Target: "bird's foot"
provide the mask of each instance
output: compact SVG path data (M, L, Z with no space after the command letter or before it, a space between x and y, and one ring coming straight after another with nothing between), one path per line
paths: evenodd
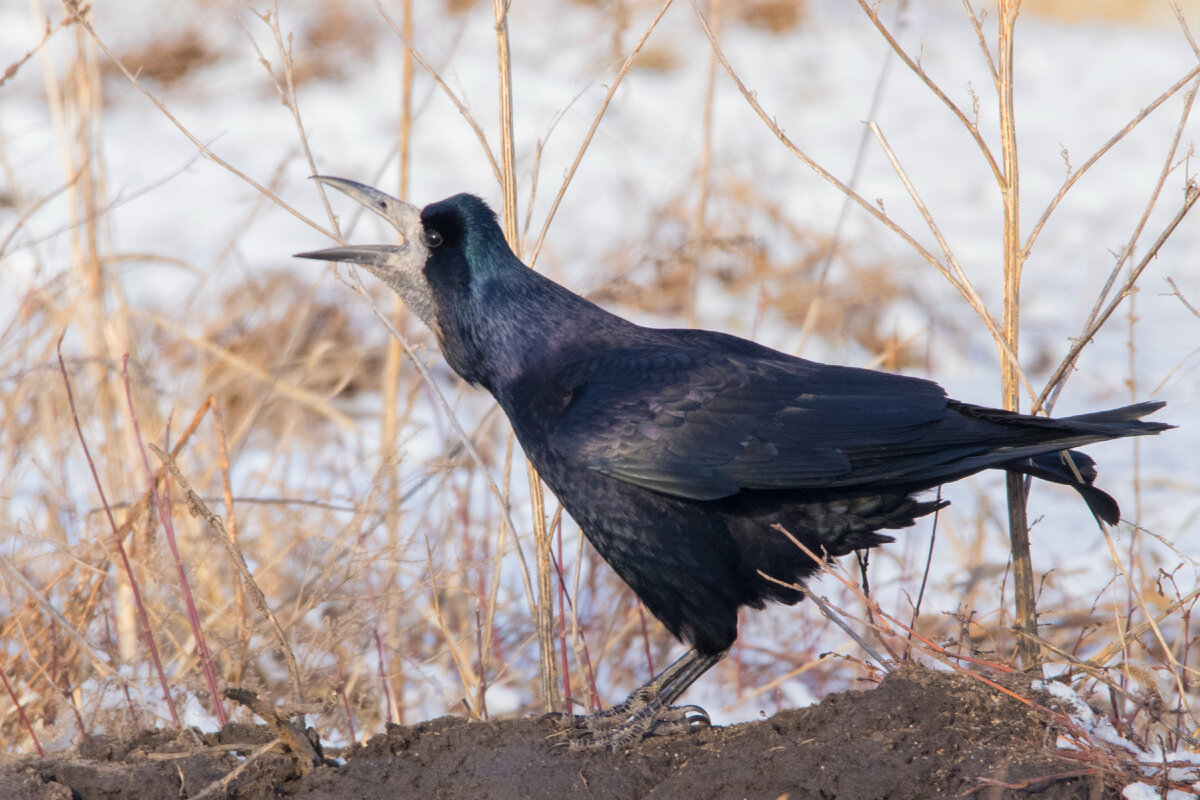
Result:
M653 699L646 697L639 691L627 700L609 709L588 715L572 715L560 713L543 715L543 719L553 719L566 736L566 740L559 744L572 750L593 749L622 750L648 736L697 731L711 726L711 720L703 708L693 705L663 707Z

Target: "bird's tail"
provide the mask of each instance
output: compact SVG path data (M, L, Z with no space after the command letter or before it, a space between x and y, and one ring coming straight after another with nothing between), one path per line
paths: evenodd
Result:
M1096 516L1112 526L1120 520L1120 509L1115 499L1093 485L1097 472L1094 460L1080 451L1066 450L1035 455L1005 464L1004 468L1010 471L1069 486L1077 490ZM1145 422L1140 419L1164 407L1165 402L1145 402L1110 410L1056 419L1052 421L1086 436L1096 436L1098 440L1119 438L1127 436L1155 434L1175 426L1159 422Z

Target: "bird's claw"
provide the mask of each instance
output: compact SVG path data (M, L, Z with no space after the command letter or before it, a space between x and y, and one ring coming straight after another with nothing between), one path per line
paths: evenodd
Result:
M711 719L704 709L695 705L673 706L656 710L649 704L631 709L631 703L627 701L610 709L587 715L577 715L555 712L544 714L538 719L553 722L566 738L551 745L554 749L567 748L571 750L594 749L620 750L648 736L698 731L711 726Z

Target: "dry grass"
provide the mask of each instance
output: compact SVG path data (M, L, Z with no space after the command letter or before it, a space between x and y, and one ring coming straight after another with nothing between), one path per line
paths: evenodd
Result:
M276 700L337 700L317 723L327 736L369 736L384 723L449 711L487 718L500 704L532 710L558 693L587 705L611 701L664 665L674 644L547 501L538 595L526 596L505 515L486 479L506 498L527 559L534 562L530 493L502 416L447 375L431 337L398 314L383 314L406 341L389 355L384 329L340 283L318 286L289 273L253 268L235 285L184 309L182 319L127 297L129 255L115 252L104 213L112 199L102 153L105 85L128 82L81 25L67 23L75 6L53 8L51 41L68 69L30 59L14 65L14 75L44 69L64 189L27 186L0 147L6 213L0 220L0 259L19 251L27 212L47 200L65 215L52 238L62 270L37 262L0 340L0 503L3 672L16 699L0 715L0 741L9 752L31 749L32 737L65 745L87 730L124 731L169 720L130 592L136 582L174 703L190 721L216 719L181 583L148 489L170 494L184 574L220 684L248 687ZM875 312L894 303L922 309L933 326L955 339L991 315L957 271L952 252L917 251L913 259L936 265L955 285L943 298L926 298L868 245L848 249L829 230L797 229L778 205L723 165L715 149L694 178L600 257L608 276L591 295L612 304L684 319L695 316L699 281L726 294L751 334L766 320L850 347L889 369L931 365L925 342L901 336ZM1112 552L1114 581L1097 597L1078 597L1054 565L1034 564L1044 654L1108 709L1127 735L1170 743L1195 728L1194 560L1153 538L1177 539L1187 531L1156 531ZM1005 512L993 485L982 491L974 519L945 513L937 524L938 553L949 552L955 566L930 577L932 592L961 600L956 610L923 608L909 637L925 560L924 529L873 556L869 599L854 581L827 580L822 590L885 650L957 665L974 658L1007 668L1022 642L1012 630L1013 577L987 543L1006 529ZM874 676L878 668L807 605L779 615L746 615L741 640L717 677L732 705L786 706L785 681L800 676L815 695ZM294 87L343 74L346 60L400 45L370 6L333 0L306 6L292 60L286 29L262 53L284 101L296 110L298 152L307 145ZM147 441L178 450L179 469L207 507L223 519L296 658L303 683L295 689L271 626L211 527L183 511L178 482L145 474L133 422ZM185 35L122 59L160 83L186 83L214 59L231 57ZM672 43L654 40L635 58L646 9L617 2L609 10L616 64L680 71ZM788 35L810 14L803 2L755 2L722 21ZM513 241L527 176L502 152L489 158L508 188ZM515 129L476 120L462 103L463 117L485 140L516 151ZM83 456L76 415L113 513L112 529ZM56 363L55 344L65 329L65 364L78 404L73 416ZM155 267L206 275L213 264L178 264L148 255ZM261 42L273 39L274 15L254 21ZM803 155L775 126L763 140ZM439 409L436 392L444 393L466 443ZM744 234L755 218L773 232L767 242ZM1023 352L1025 371L1045 375L1065 352L1043 367ZM235 232L218 267L240 263ZM469 4L449 2L446 9L476 25ZM235 164L249 175L268 175L275 165ZM132 579L119 567L118 538L132 563ZM1175 491L1184 498L1197 487L1186 477ZM428 360L433 379L425 381L415 355ZM130 352L128 398L121 367ZM719 71L717 85L741 102Z

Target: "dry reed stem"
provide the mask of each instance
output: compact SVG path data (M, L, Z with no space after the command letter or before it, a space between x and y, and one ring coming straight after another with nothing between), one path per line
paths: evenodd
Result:
M1003 174L997 176L1003 200L1003 336L1014 358L1001 360L1001 386L1004 410L1016 412L1020 410L1019 375L1017 353L1019 340L1020 285L1026 255L1021 247L1019 206L1020 198L1014 98L1014 33L1021 0L998 0L998 68L994 84L998 94ZM1036 592L1026 511L1027 483L1023 477L1011 472L1005 475L1016 625L1034 633L1037 629ZM1040 652L1034 639L1025 638L1018 641L1018 650L1022 664L1027 669L1034 669L1040 661Z
M562 706L554 657L554 635L553 576L551 566L551 543L544 512L544 490L534 465L527 459L526 468L532 507L531 512L535 549L535 566L538 591L535 624L539 649L541 686L544 711L549 712L560 710ZM512 99L512 78L508 31L508 6L506 0L494 0L495 30L497 49L499 106L500 110L502 215L505 237L511 249L520 257L520 237L518 228L514 125Z
M388 337L382 381L382 406L380 438L381 461L387 471L384 478L385 528L389 548L396 552L401 551L400 517L401 506L398 464L400 454L398 438L402 423L399 412L399 378L403 352L399 342ZM405 46L401 66L400 118L398 125L397 151L399 166L397 197L407 202L411 167L411 146L413 115L413 99L414 59L412 50ZM403 719L404 693L403 659L392 659L389 680L388 695L395 706L397 718ZM391 602L389 592L380 611L388 626L389 642L398 642L402 636L399 627L400 614ZM412 0L402 0L402 22L405 41L411 41L413 37ZM391 564L385 576L386 585L394 586L399 578L398 564ZM404 313L403 300L397 295L393 301L393 314L397 318ZM412 410L411 402L405 412L405 424Z

